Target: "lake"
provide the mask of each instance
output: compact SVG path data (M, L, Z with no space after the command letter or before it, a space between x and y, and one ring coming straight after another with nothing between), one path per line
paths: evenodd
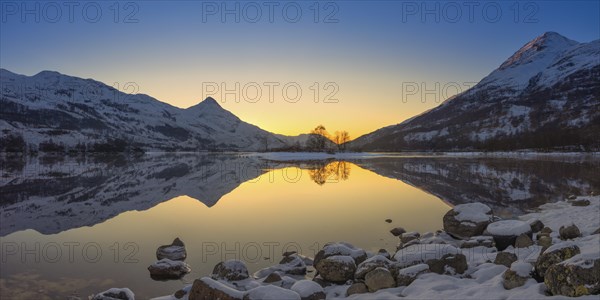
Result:
M600 157L592 155L526 155L503 157L387 154L349 157L343 159L278 161L256 154L170 154L152 153L138 156L0 156L0 232L2 251L2 266L0 270L0 299L58 299L73 295L83 297L114 287L129 287L141 299L170 294L199 277L209 274L218 261L235 258L244 260L252 272L279 262L283 251L296 251L311 257L328 241L345 241L371 251L383 248L393 253L399 240L388 231L397 226L422 233L442 229L442 216L454 205L471 202L482 202L493 208L496 215L510 219L535 209L541 204L562 200L569 195L586 195L600 191ZM155 261L157 246L171 243L178 236L186 245L191 272L181 280L157 281L150 278L147 267Z

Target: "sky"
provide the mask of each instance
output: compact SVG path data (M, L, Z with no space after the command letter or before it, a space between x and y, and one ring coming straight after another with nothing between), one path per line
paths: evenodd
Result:
M385 126L399 123L438 105L446 98L473 85L492 71L527 42L547 31L554 31L576 41L587 42L600 38L600 1L287 1L226 1L67 1L2 1L0 8L0 67L19 74L33 75L43 70L51 70L74 76L95 79L132 93L143 93L178 107L187 108L210 96L243 120L275 133L294 135L307 132L321 123L330 131L345 130L354 138Z

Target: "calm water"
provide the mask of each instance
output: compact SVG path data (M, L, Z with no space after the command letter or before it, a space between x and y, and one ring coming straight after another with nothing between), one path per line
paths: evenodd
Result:
M0 157L0 234L2 246L2 266L0 270L0 299L60 299L71 295L86 296L113 287L130 287L140 299L169 294L196 278L208 274L219 260L233 258L244 259L252 272L278 262L282 252L293 249L311 257L327 241L346 241L372 251L382 248L394 251L397 241L388 230L399 225L410 231L426 232L442 229L442 215L456 204L478 201L488 204L502 217L514 217L534 209L543 203L561 200L568 194L587 194L600 191L600 180L597 175L600 164L597 157L517 159L513 158L393 157L317 162L272 162L252 155L216 154L150 154L137 157ZM146 268L156 260L156 247L170 242L178 236L187 244L188 260L193 272L180 281L153 281Z

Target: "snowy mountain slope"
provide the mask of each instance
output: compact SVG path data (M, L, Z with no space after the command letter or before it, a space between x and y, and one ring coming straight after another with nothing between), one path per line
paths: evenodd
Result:
M600 150L600 53L600 40L584 43L578 43L553 32L547 32L526 44L474 87L447 100L439 106L400 124L386 127L358 138L350 143L351 148L373 151L436 150L515 150L519 149Z
M223 108L213 99L209 98L187 109L181 109L159 101L146 95L123 93L112 87L97 81L68 76L56 72L44 71L30 77L13 73L0 68L0 129L3 137L23 137L27 149L34 150L94 151L129 150L138 148L142 150L220 150L253 151L282 148L288 145L284 137L278 136L242 121L237 117Z

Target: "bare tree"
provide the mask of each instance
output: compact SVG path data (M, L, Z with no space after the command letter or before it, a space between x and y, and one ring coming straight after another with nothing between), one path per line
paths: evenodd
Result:
M312 151L322 151L326 150L327 143L327 139L329 139L329 134L323 125L318 125L316 128L311 131L309 139L307 141L307 147Z

